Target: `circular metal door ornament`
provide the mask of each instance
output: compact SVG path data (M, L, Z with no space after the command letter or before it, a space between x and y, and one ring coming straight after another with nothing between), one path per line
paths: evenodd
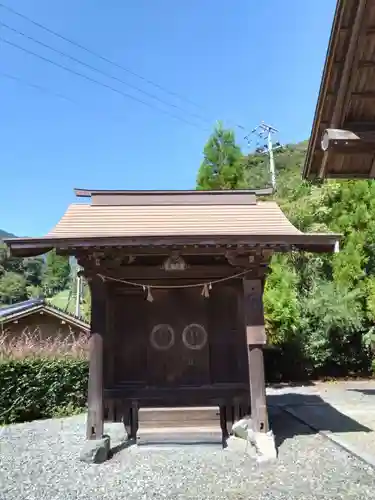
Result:
M159 324L155 325L151 332L150 337L150 342L153 347L158 350L167 350L173 346L175 341L175 336L174 331L170 325L166 324Z
M199 324L193 323L186 326L183 331L182 336L182 340L185 346L190 349L195 350L201 350L206 345L207 341L207 333L204 327Z

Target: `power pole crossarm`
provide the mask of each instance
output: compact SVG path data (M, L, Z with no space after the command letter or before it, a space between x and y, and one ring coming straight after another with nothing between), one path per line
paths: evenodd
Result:
M276 148L274 144L273 145L272 135L278 133L278 130L270 125L263 122L250 132L257 135L267 143L263 148L259 148L261 153L266 153L269 158L269 166L271 178L271 183L273 191L276 191L276 173L274 157L274 150L279 148L282 146L278 143L276 143Z

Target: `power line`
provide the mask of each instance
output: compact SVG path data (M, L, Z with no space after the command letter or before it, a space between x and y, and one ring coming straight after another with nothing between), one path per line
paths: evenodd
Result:
M74 70L62 64L56 62L21 46L2 37L0 38L3 42L33 56L38 58L53 65L93 83L97 85L101 86L114 92L126 98L131 99L142 104L147 106L162 113L166 114L187 124L196 127L201 128L195 123L187 120L180 116L163 109L158 108L150 103L132 95L124 92L112 86L88 76L84 74Z
M166 105L186 113L195 118L197 118L206 122L211 123L211 121L205 118L198 114L189 112L177 105L166 101L160 98L154 94L148 92L142 89L135 85L129 83L120 78L116 77L71 55L57 49L37 39L2 22L0 22L0 26L2 26L9 30L22 36L50 50L79 64L107 77L131 88L141 93Z
M39 91L49 94L54 96L71 102L75 104L80 104L76 101L62 94L49 89L47 87L41 86L32 82L26 80L20 77L1 71L0 72L0 77L2 77L7 78L22 84L38 90Z
M164 92L200 109L205 109L201 105L196 103L188 98L161 85L153 81L106 57L71 39L53 30L45 25L34 20L11 7L0 2L0 7L17 16L20 17L41 29L53 35L78 48L125 72L155 87ZM245 127L239 124L232 122L236 127L245 131ZM202 118L206 121L206 118Z
M68 101L78 106L86 112L89 111L90 113L95 112L94 108L91 106L87 109L86 107L82 106L82 102L71 98L59 92L56 92L47 87L40 85L13 74L7 73L0 70L0 77L8 79L41 92L54 97ZM115 115L111 117L120 120L124 118L120 115L116 116Z
M70 39L59 33L36 21L8 6L0 2L0 6L6 10L24 19L38 27L55 36L81 49L122 70L169 94L172 95L197 107L201 107L199 105L189 99L154 82L139 74L92 50L71 39Z

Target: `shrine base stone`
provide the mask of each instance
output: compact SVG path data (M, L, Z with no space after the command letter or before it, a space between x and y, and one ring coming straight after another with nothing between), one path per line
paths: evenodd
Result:
M246 442L245 453L247 450L247 446L250 444L256 449L256 459L258 463L269 462L277 459L277 453L273 431L263 432L254 432L251 417L247 417L238 421L233 425L232 430L234 436Z
M87 463L93 464L97 464L105 462L109 458L110 452L110 440L109 436L105 436L101 439L91 440L87 440L80 454L80 460Z

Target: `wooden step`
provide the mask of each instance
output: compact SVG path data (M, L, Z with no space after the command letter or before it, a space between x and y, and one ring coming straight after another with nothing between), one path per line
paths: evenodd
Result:
M223 447L223 443L222 434L220 429L217 425L216 428L204 427L186 427L172 428L166 427L155 429L148 428L138 431L137 446L154 449L158 447L163 447L179 448L182 446L206 446L213 446L215 450Z
M214 428L220 426L219 407L177 407L175 408L141 408L139 411L139 429L153 428L165 428L212 427Z

